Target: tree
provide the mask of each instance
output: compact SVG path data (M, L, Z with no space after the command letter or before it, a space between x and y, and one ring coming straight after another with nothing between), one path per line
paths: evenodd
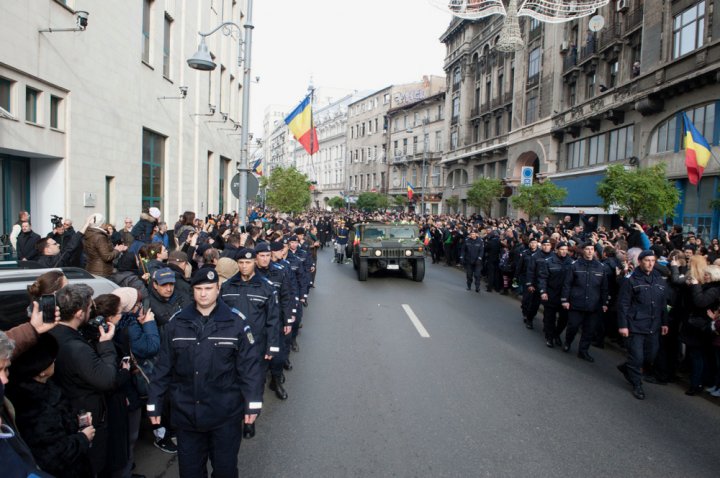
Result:
M345 201L342 197L338 196L334 196L328 200L328 204L331 208L336 209L340 209L344 207L345 205Z
M535 183L530 186L522 186L518 187L517 192L512 196L511 200L514 207L521 209L527 213L530 218L537 218L551 212L551 206L559 204L567 195L567 189L559 187L550 181L545 181L541 183Z
M267 189L266 200L268 205L282 212L291 213L297 213L306 209L311 204L311 194L310 194L308 177L293 167L287 168L278 167L273 169L271 174L267 182Z
M457 213L459 207L460 201L459 197L455 195L455 196L448 197L445 201L445 205L446 204L448 208L453 210Z
M407 196L405 195L396 195L392 196L394 206L401 207L405 207L408 203Z
M378 193L372 192L364 192L359 195L356 205L357 208L363 210L375 210L384 209L388 207L389 203L387 196Z
M597 193L603 201L603 207L607 212L612 206L617 207L618 213L635 221L642 219L646 222L650 223L672 214L680 199L679 191L671 181L667 179L665 164L661 163L651 167L628 170L621 164L616 164L608 167L605 178L597 185Z
M494 200L502 196L504 188L501 179L479 178L471 186L467 193L467 202L471 205L481 210L486 217L490 217L492 205Z

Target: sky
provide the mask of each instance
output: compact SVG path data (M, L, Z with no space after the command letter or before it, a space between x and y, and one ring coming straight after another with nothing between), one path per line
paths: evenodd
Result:
M305 97L311 76L315 87L347 88L360 91L378 89L389 85L420 81L423 75L431 74L444 76L443 65L446 49L438 40L449 24L451 15L432 6L425 0L253 0L252 78L260 76L260 82L251 84L250 115L250 130L258 137L263 135L262 126L264 110L268 104L281 104L293 108Z

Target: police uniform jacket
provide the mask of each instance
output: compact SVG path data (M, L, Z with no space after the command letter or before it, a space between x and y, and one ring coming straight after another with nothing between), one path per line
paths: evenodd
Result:
M516 272L516 276L518 277L518 281L523 283L527 286L530 285L527 280L527 272L531 262L531 256L539 249L533 250L526 246L523 250L519 252L518 256Z
M561 297L565 276L573 261L569 256L561 257L554 253L545 260L545 266L539 270L538 279L538 286L540 294L548 294L548 299L547 303L550 305L560 306L561 302Z
M164 396L169 392L172 403L171 420L174 426L184 430L207 431L223 426L234 418L238 419L245 414L256 414L261 411L264 382L264 372L257 354L250 326L237 311L233 310L219 299L215 307L208 317L203 317L193 303L176 314L166 326L158 361L150 378L148 393L147 412L150 417L161 416Z
M461 256L463 263L469 265L481 262L484 255L484 241L478 237L474 240L468 237L464 241L461 252Z
M278 297L280 309L280 317L283 325L291 325L294 321L293 317L297 311L297 294L293 287L289 266L283 264L278 262L271 262L267 269L257 268L256 272L262 275L272 283L278 293Z
M244 281L238 272L222 284L221 291L222 299L232 308L237 310L249 324L260 348L266 345L266 354L271 355L279 354L280 328L280 312L277 292L271 282L260 274L255 273L248 281Z
M539 249L528 258L528 263L526 273L526 286L534 286L539 289L539 279L540 275L545 273L546 261L555 253L545 253Z
M308 296L311 279L310 270L305 252L299 247L294 252L290 249L287 254L287 258L296 274L299 278L299 285L300 298L307 298Z
M602 306L607 306L609 300L608 293L608 286L607 277L603 265L598 261L593 259L589 261L581 258L572 263L568 271L564 281L561 298L562 303L570 303L570 309L575 310L589 312L596 312L601 310Z
M650 334L657 333L662 325L668 325L667 307L668 291L668 285L660 273L653 269L649 275L638 268L622 283L618 298L618 328L628 328L631 333L640 334Z

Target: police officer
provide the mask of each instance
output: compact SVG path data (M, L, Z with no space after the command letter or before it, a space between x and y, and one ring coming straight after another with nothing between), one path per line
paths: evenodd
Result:
M306 252L301 248L299 238L295 235L288 237L288 244L289 248L287 256L287 260L292 264L292 268L300 278L300 282L299 293L300 301L303 307L307 307L308 301L309 289L312 284L311 279L311 263ZM302 312L297 318L296 326L293 329L292 335L291 350L295 352L299 352L299 346L297 342L297 337L299 329L302 325Z
M254 423L262 407L263 381L264 375L250 326L237 311L233 311L219 297L218 275L214 269L204 267L194 274L191 281L194 302L177 313L166 326L159 357L150 381L147 411L153 425L160 426L163 398L170 390L172 407L172 421L177 430L179 473L181 478L208 476L206 467L209 456L215 477L238 477L237 459L241 440L241 423Z
M464 266L466 274L467 291L471 290L473 279L475 282L475 291L480 293L482 266L482 260L484 253L484 241L478 237L478 233L475 229L471 229L468 237L464 242L462 246L460 257L461 262Z
M292 325L295 321L294 312L297 308L295 301L296 294L291 281L290 268L279 262L272 262L271 251L271 244L264 242L256 245L255 249L256 257L256 272L270 281L277 291L280 308L280 317L283 328L279 342L280 346L279 352L273 355L270 364L271 380L268 388L274 391L279 399L284 400L289 397L282 384L283 364L287 358L290 345L286 339L292 332ZM283 244L278 244L281 249Z
M644 250L638 257L639 267L622 283L618 298L618 316L619 332L622 337L628 337L627 344L628 357L626 362L617 367L633 387L633 396L641 401L646 397L642 386L642 367L644 362L652 363L656 356L659 344L659 332L663 335L668 334L668 317L667 310L668 288L665 280L660 273L654 269L656 260L655 253L651 250Z
M521 306L523 317L525 317L525 311L526 307L525 300L525 292L527 289L527 270L530 264L532 254L534 254L538 249L538 240L533 236L531 236L526 239L526 244L522 250L519 253L516 260L516 265L515 276L523 298Z
M543 268L545 268L545 261L552 256L553 245L548 237L541 239L541 247L531 255L528 261L526 271L526 290L523 297L523 304L524 322L527 329L534 329L533 321L539 309L541 301L540 293L538 283Z
M543 316L543 328L547 347L552 348L563 345L560 336L566 326L568 318L568 313L566 309L562 308L560 300L565 276L573 261L568 255L568 243L560 241L556 244L555 253L545 260L545 266L539 270L538 279L538 285L540 296L544 311Z
M568 320L563 351L568 352L578 331L582 326L582 333L579 344L578 357L589 362L594 362L594 359L588 352L592 340L596 322L601 311L606 311L609 299L607 277L603 265L594 258L595 248L591 242L587 242L582 245L582 256L571 265L565 277L561 298L562 307L568 311Z

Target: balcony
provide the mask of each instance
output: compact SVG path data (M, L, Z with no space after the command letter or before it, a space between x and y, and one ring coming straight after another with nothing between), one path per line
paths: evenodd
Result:
M542 27L543 26L539 25L535 28L530 30L528 34L528 39L527 41L528 43L535 39L540 37L542 31Z
M492 100L492 109L494 109L504 105L503 97L499 96L498 97L494 97Z
M578 59L578 64L581 64L588 60L596 55L597 51L597 43L594 36L589 38L585 45L581 48L580 53Z
M538 84L539 82L539 77L540 77L539 73L536 73L531 76L528 77L527 80L526 86L529 88L534 86Z
M627 34L631 33L632 31L642 25L643 19L643 7L641 6L627 13L625 17L625 29L624 33Z
M577 50L575 47L571 47L563 60L563 73L566 73L572 69L577 66Z
M513 99L513 92L512 91L504 93L503 97L503 101L505 104L512 103Z
M598 51L602 51L612 45L620 41L621 29L621 24L613 24L602 30L599 36L597 43L598 47Z

